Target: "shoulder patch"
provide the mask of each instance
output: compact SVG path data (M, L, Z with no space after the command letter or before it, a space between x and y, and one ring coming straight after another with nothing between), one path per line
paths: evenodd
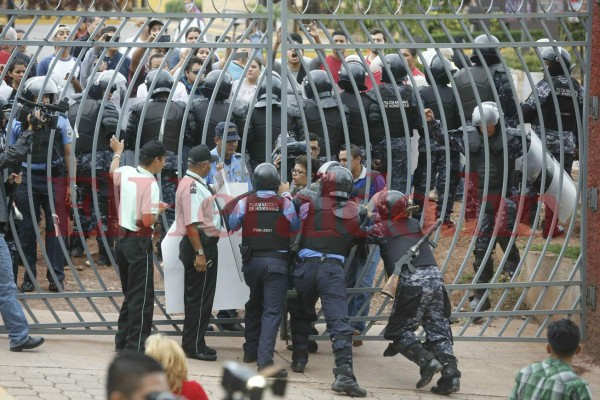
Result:
M197 182L193 181L190 186L190 193L193 194L197 193L196 183Z

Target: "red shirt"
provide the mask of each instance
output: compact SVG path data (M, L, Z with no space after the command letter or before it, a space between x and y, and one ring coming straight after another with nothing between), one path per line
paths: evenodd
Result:
M198 382L194 381L184 381L182 387L181 391L178 395L183 397L189 400L208 400L208 396L202 387Z
M10 54L7 52L3 50L0 50L0 65L6 65L10 57Z
M325 60L333 77L333 83L337 84L339 80L339 73L342 66L342 62L341 60L336 58L332 55L328 55ZM322 70L326 70L324 66L320 66Z

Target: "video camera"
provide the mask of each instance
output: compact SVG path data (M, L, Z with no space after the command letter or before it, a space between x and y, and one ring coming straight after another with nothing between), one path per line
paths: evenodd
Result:
M41 130L49 126L52 129L56 128L58 117L55 113L66 113L69 109L69 101L64 97L59 104L47 104L35 103L22 97L18 97L17 100L22 105L21 114L19 115L19 119L22 123L27 121L27 116L30 115L29 124L33 130ZM36 111L40 111L40 117L35 116Z
M305 141L298 141L295 136L295 133L290 131L287 136L287 142L286 146L288 158L292 158L299 155L306 155L307 147ZM272 153L272 161L275 162L275 159L281 154L282 142L282 135L280 134L277 138L275 143L275 147Z
M225 399L239 399L260 400L264 392L269 388L275 396L284 397L287 384L287 379L276 379L272 382L267 381L268 375L256 374L255 370L243 365L230 361L224 363L223 370L222 385L226 393ZM275 372L278 369L274 368Z

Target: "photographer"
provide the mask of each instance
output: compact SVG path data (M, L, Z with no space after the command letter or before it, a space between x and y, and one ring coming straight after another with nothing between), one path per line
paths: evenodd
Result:
M25 257L25 265L29 266L30 274L25 274L21 290L26 293L34 290L33 282L36 277L37 243L34 225L39 219L40 210L44 210L44 217L46 222L45 247L53 272L49 267L46 275L49 282L49 290L55 292L62 290L64 275L64 258L58 236L67 233L67 211L70 204L70 193L68 189L73 131L66 117L62 115L52 115L48 108L58 95L58 88L52 79L44 77L36 77L28 79L23 88L23 100L40 104L32 109L24 105L18 112L19 117L13 120L9 142L12 146L28 131L34 132L31 148L31 159L23 163L23 184L18 187L16 195L16 203L23 216L20 226L19 241ZM54 212L50 205L50 199L55 199ZM49 150L51 165L47 164ZM71 178L75 179L75 167ZM52 180L49 186L48 175ZM31 183L27 183L29 174ZM30 198L34 207L30 207ZM48 192L50 186L53 192Z
M26 349L33 349L44 343L43 337L29 337L28 323L21 306L16 297L17 289L14 278L10 254L5 239L5 233L9 230L8 223L9 213L8 208L9 204L5 203L8 192L12 192L14 188L21 180L21 174L11 173L6 182L0 185L0 313L8 331L10 340L10 351L19 352ZM6 148L0 146L0 171L21 160L29 150L32 139L33 132L29 130L22 133L15 144ZM0 130L3 136L5 132L5 122L4 113L0 113ZM4 97L0 97L0 106L6 105L7 101Z
M87 52L82 62L80 76L80 80L83 85L87 85L94 66L99 62L98 72L102 72L105 70L116 70L120 61L124 56L117 47L113 47L107 48L102 61L100 57L104 48L102 47L93 47L92 50ZM119 41L119 37L114 37L117 29L116 27L111 25L103 28L95 37L95 42L113 42L115 46ZM118 70L125 77L129 76L130 59L126 57Z

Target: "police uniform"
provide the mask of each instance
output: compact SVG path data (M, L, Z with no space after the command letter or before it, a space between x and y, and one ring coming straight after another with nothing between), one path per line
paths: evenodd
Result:
M109 193L108 174L110 168L112 153L109 146L109 138L117 132L119 115L115 105L107 101L101 109L102 101L91 98L83 99L79 94L76 101L71 107L68 112L69 123L77 129L78 136L75 141L75 150L77 166L77 207L82 230L86 239L96 228L100 220L108 243L108 248L112 248L115 233L109 231L109 201L111 193ZM71 250L71 254L81 256L83 248L79 234L79 224L74 223ZM108 263L108 253L98 233L97 237L100 257L99 262ZM98 209L100 214L96 215L96 209L93 198L93 191L97 192ZM96 122L100 115L101 121L98 131L96 133ZM95 160L92 152L94 144L96 144ZM76 127L78 113L80 117ZM95 177L92 175L95 169Z
M366 392L358 386L352 367L352 337L353 329L349 322L344 262L359 235L361 227L367 218L366 208L348 199L352 186L352 176L349 171L342 167L334 167L334 171L345 170L349 176L349 187L345 199L337 195L342 193L336 188L327 187L330 183L321 178L321 190L319 194L301 191L294 200L299 202L300 217L303 221L302 236L300 241L299 262L295 267L292 274L302 312L292 320L292 332L293 346L292 367L293 371L302 372L308 360L308 340L311 328L311 322L316 321L315 305L319 298L331 340L336 366L333 371L336 378L332 387L334 391L343 392L358 397L366 397ZM339 172L332 171L327 173L338 176Z
M256 360L260 369L273 364L274 348L286 298L288 286L289 252L291 232L299 228L299 221L289 194L285 193L280 197L272 190L260 190L240 200L234 212L229 218L231 231L243 227L242 248L243 265L242 269L246 283L250 289L250 297L245 306L245 330L244 357L245 361ZM275 177L279 180L277 171L273 166ZM264 164L257 167L258 172Z
M32 281L36 279L37 241L34 226L39 219L39 209L43 210L46 223L45 236L45 248L52 268L47 270L47 278L50 283L49 290L58 291L64 280L64 255L60 246L59 235L64 237L67 231L67 208L64 201L68 187L66 176L64 154L64 148L72 143L73 131L66 117L59 115L57 126L53 133L49 127L33 135L31 154L31 165L22 162L23 174L23 183L18 186L16 194L16 203L23 216L19 226L19 241L25 257L24 260L29 268L23 279L22 291L33 291ZM22 123L15 118L13 122L12 129L9 139L9 144L15 144L23 131ZM51 151L51 170L49 175L47 161L48 151ZM55 199L55 219L50 203L50 199ZM48 193L48 174L51 178L52 193ZM33 210L29 205L30 196L33 202ZM54 143L49 141L54 133ZM27 184L31 178L31 187ZM58 226L59 232L55 231Z
M216 352L206 346L205 335L211 315L216 287L216 283L218 268L218 245L219 235L222 228L222 221L217 203L214 197L215 193L203 177L187 169L185 176L180 181L176 195L176 217L178 229L184 236L179 246L180 253L179 257L185 268L184 292L185 315L182 342L182 347L188 357L211 361L216 360ZM196 225L199 233L203 251L207 261L207 267L205 271L198 271L194 266L195 258L197 253L185 232L185 226ZM210 156L207 146L202 146L201 156L196 155L197 146L192 149L188 159L195 162L210 161Z
M414 268L411 272L405 265L400 273L393 306L384 335L385 339L394 341L386 350L383 356L392 356L400 353L420 366L422 379L417 383L417 388L425 386L437 371L442 370L442 379L437 383L441 387L444 378L459 378L460 373L456 367L457 361L453 353L452 338L449 320L451 308L442 277L430 246L426 241L419 248L419 255L410 262ZM390 221L386 220L369 227L367 241L379 245L388 277L394 271L395 265L423 235L418 220L411 218ZM427 349L422 345L420 339L414 333L420 325L425 330Z
M422 128L422 121L414 89L410 86L399 82L397 88L401 98L397 99L393 83L381 83L377 89L373 89L368 93L373 101L369 110L369 118L377 127L378 132L374 135L382 140L373 145L373 158L387 160L388 145L391 150L391 159L387 161L392 164L391 189L405 191L407 187L408 149L409 137L413 135L413 130ZM385 138L384 113L387 119L390 137L389 146ZM400 107L404 109L407 122L405 126ZM379 108L379 95L383 103L384 109ZM387 163L379 171L386 171Z
M138 351L144 351L145 342L151 332L154 304L154 268L152 258L152 238L153 226L145 227L142 222L143 215L159 215L159 189L158 184L153 174L141 166L136 168L127 166L117 168L113 175L114 185L119 188L119 235L115 245L115 254L124 296L118 320L118 329L115 339L116 350L128 349ZM149 157L161 157L165 155L164 147L161 142L153 141L142 147L141 152Z
M427 153L431 158L431 175L434 179L435 187L438 193L436 212L436 217L441 218L444 201L447 198L447 206L443 220L447 223L451 223L450 216L455 202L456 192L461 176L460 152L449 150L450 160L450 170L446 174L446 147L444 142L438 142L430 135L429 144L430 146L428 150L425 136L425 132L421 129L418 148L419 154L417 166L414 172L414 194L413 201L415 205L421 206L420 211L413 215L419 220L423 205L426 201L427 167ZM438 84L435 90L432 86L422 88L420 92L424 107L432 109L435 115L441 117L440 109L444 109L445 122L447 131L458 129L461 125L457 102L454 96L453 89L446 85ZM444 196L447 182L449 184L448 197ZM438 104L436 97L436 89L442 103Z

